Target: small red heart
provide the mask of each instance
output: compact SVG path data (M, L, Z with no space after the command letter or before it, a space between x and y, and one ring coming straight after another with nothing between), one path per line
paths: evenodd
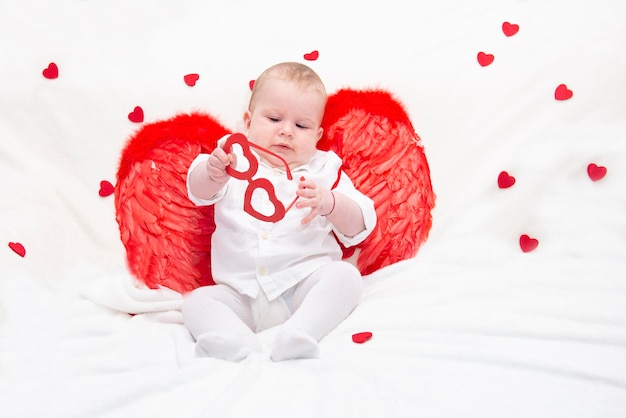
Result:
M15 242L9 242L9 247L17 254L22 257L24 257L26 253L26 251L24 247L21 243Z
M312 51L312 52L304 54L304 59L310 61L314 61L318 59L319 57L319 52L316 50Z
M477 55L477 59L479 64L483 67L490 65L494 60L494 55L485 53L480 51Z
M249 82L249 86L250 90L253 90L255 82L255 80L250 80Z
M558 100L567 100L573 97L573 92L567 88L568 87L564 84L560 84L556 89L554 95L555 99Z
M362 332L354 334L353 333L352 338L353 342L360 344L361 344L367 341L372 338L373 334L370 332Z
M193 73L192 73L184 76L184 80L187 85L191 87L195 86L195 85L199 78L199 74Z
M514 185L516 180L513 176L509 175L507 171L501 171L498 177L498 185L500 189L508 188Z
M525 234L522 234L519 239L519 243L521 250L525 253L530 252L534 250L538 247L539 241L536 239L529 236Z
M503 22L502 26L502 30L504 34L508 37L515 35L519 30L519 25L517 24L512 24L509 22Z
M99 195L102 197L106 197L110 195L114 192L114 187L109 181L105 180L104 180L100 182L100 184Z
M598 166L598 165L594 163L590 163L587 167L587 172L590 179L595 182L601 179L605 176L607 172L607 168L603 166Z
M136 106L133 111L128 114L128 119L133 122L138 123L139 123L143 122L144 118L144 114L143 110L140 106Z
M57 65L53 62L51 62L46 69L44 69L42 73L45 78L50 79L54 79L58 78L58 69Z

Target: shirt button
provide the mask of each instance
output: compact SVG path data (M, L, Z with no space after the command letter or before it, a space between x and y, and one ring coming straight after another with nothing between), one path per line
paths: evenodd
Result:
M265 240L269 238L269 232L267 231L263 231L261 234L261 238Z
M265 266L260 266L258 269L258 273L261 275L265 275L267 272L267 270Z

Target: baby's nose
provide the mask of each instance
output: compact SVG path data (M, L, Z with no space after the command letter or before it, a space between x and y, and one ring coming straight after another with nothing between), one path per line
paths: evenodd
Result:
M292 136L293 134L293 128L290 123L286 122L284 122L281 127L281 134L285 136Z

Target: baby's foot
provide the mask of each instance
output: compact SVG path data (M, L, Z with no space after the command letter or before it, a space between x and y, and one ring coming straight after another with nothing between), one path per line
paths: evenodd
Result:
M279 331L275 339L271 354L272 361L280 361L293 359L316 358L319 356L319 349L317 341L301 329L289 326L283 326Z
M255 352L262 353L262 348L255 334L246 335L233 331L226 331L224 332L211 332L200 335L197 340L195 348L195 352L197 356L203 357L207 356L232 361L239 361L244 359Z

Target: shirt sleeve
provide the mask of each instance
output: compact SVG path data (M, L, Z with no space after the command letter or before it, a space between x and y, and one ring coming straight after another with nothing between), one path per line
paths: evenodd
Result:
M348 247L356 245L360 243L370 235L376 225L377 219L376 213L373 200L357 190L348 176L342 171L337 186L333 189L347 196L356 202L360 208L362 213L365 226L365 230L352 237L347 236L338 231L333 225L332 227L333 231L339 240L344 246Z
M194 168L200 164L205 164L209 157L209 154L199 154L192 162L188 170L186 183L188 195L189 199L195 204L199 206L206 206L211 205L217 202L223 198L226 192L228 185L227 183L213 198L209 199L202 199L196 196L191 192L190 185L190 174Z

